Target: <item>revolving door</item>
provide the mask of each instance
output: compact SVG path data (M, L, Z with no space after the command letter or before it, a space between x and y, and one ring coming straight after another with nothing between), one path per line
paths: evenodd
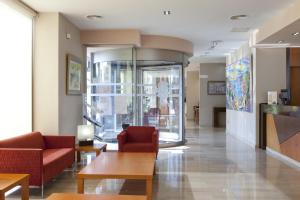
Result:
M176 145L184 143L183 118L183 71L184 63L182 53L164 50L127 48L120 49L100 50L91 52L88 56L89 60L89 64L87 70L87 89L86 100L87 104L86 111L89 117L101 124L101 128L97 128L96 134L105 142L116 142L117 134L122 131L122 124L154 126L159 130L160 136L159 138L160 146L167 146Z

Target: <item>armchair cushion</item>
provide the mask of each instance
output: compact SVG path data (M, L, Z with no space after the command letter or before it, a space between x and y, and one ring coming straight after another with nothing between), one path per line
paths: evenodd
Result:
M75 155L74 149L70 148L62 148L60 149L48 149L44 150L43 155L43 166L44 172L43 183L47 182L52 178L63 171L66 167L70 167L74 161L74 153Z
M152 140L152 136L155 129L154 127L140 126L130 126L126 129L127 135L127 142L132 143L139 142L144 143L153 141Z
M128 144L124 144L123 149L124 152L138 152L136 151L143 152L156 152L152 143L126 143Z

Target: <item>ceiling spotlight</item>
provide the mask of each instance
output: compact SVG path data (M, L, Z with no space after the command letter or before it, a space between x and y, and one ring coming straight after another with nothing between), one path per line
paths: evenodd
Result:
M87 15L86 18L90 20L98 20L104 17L101 16L99 15Z
M281 40L280 40L276 43L281 44L285 41Z
M167 15L171 15L171 11L170 10L166 10L162 12L164 13L162 14Z
M296 32L291 35L296 36L300 34L300 32Z
M248 18L248 15L242 14L240 15L235 15L230 17L231 20L242 20Z

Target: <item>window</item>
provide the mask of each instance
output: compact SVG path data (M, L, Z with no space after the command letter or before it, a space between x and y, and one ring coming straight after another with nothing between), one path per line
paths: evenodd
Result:
M28 16L16 10L4 3L0 1L0 25L1 29L0 34L0 108L0 139L11 137L28 132L32 131L32 29L33 23L32 16Z

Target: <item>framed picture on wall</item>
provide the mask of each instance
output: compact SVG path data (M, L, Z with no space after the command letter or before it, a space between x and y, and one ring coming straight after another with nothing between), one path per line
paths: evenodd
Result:
M69 95L78 95L82 93L82 70L82 63L80 59L75 56L71 55L72 54L67 54L67 68L66 73L67 71L66 78L67 82L66 87L66 93Z
M207 94L210 95L225 95L226 93L226 82L224 81L208 81L207 86Z

